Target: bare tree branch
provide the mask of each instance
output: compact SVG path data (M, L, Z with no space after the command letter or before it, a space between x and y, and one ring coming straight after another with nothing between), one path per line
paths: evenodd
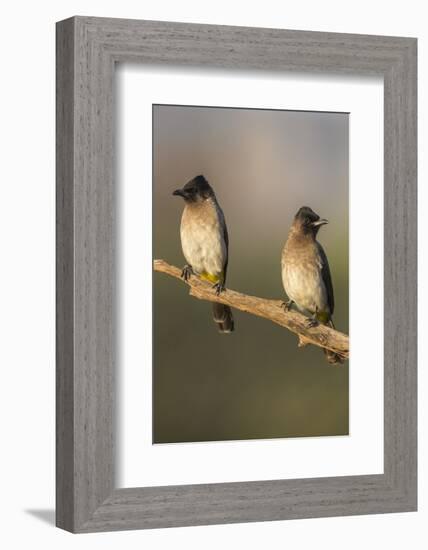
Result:
M225 304L237 309L266 319L286 328L298 336L300 347L309 344L328 349L339 354L345 359L349 359L349 337L345 334L321 324L311 328L307 327L307 317L295 311L284 311L281 301L261 298L243 294L229 289L217 295L211 284L192 275L187 283L190 289L190 295L198 299ZM154 263L154 270L171 276L184 281L181 276L182 270L158 258Z

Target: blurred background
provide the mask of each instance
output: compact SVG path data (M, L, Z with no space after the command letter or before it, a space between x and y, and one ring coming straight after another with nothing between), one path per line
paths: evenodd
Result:
M331 222L320 230L318 238L328 255L335 293L334 323L339 331L348 332L348 114L155 105L153 109L153 173L154 255L180 267L185 263L181 248L179 230L184 201L171 192L199 174L203 174L213 187L226 218L230 242L227 286L245 293L267 298L284 299L280 268L281 251L294 215L301 205L309 206ZM315 436L348 434L348 362L339 367L328 365L320 349L310 346L298 349L296 336L271 322L234 310L235 333L227 335L218 334L211 315L211 304L190 297L186 285L164 274L154 273L153 443Z

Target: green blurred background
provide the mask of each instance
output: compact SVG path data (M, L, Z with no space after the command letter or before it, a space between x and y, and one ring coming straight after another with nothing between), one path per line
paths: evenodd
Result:
M153 169L154 255L180 267L185 263L181 248L179 230L183 200L170 194L196 175L203 174L213 187L226 218L230 242L227 286L242 292L268 298L284 299L280 270L281 251L295 212L305 204L331 222L321 229L318 238L326 250L332 273L336 305L334 320L338 330L348 332L348 114L153 105ZM228 335L219 335L211 317L211 304L189 297L187 287L179 281L160 273L154 273L153 443L333 435L348 435L348 362L340 367L328 365L320 349L310 346L298 349L296 336L268 321L234 310L236 332Z

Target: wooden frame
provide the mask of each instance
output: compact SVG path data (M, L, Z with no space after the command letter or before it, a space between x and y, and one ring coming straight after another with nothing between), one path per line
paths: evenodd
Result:
M416 400L416 310L416 226L416 39L408 38L340 34L98 18L76 17L57 23L57 526L73 532L84 532L376 513L414 511L417 505ZM146 488L116 489L114 485L115 434L114 430L115 296L115 218L113 102L114 63L123 61L274 71L308 71L382 75L384 79L385 295L384 474L377 475Z

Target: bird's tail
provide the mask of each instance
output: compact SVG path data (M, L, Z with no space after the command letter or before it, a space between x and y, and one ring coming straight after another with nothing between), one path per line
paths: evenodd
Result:
M329 364L333 364L337 365L342 364L344 363L344 359L338 354L332 351L325 348L323 348L324 353L326 357L326 359ZM331 318L327 324L327 325L334 329L335 327L333 322Z
M327 362L330 364L334 364L336 365L343 364L344 360L340 355L330 350L324 348L324 353L326 357Z
M213 318L218 327L220 333L228 333L233 332L234 328L234 321L231 308L226 305L214 302L213 305Z

